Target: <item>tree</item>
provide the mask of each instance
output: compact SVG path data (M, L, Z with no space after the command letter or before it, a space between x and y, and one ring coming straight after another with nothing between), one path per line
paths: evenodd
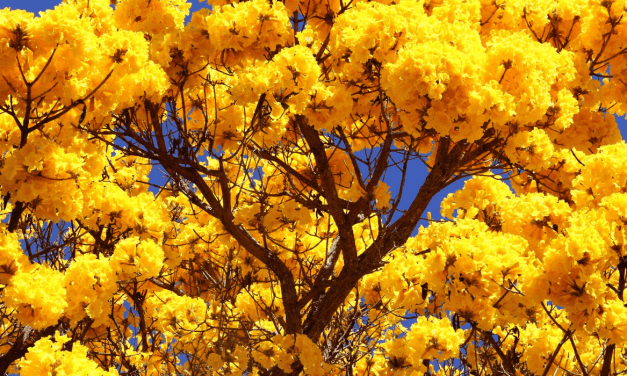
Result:
M627 145L622 141L615 118L627 112L627 4L623 1L489 1L485 0L383 1L217 1L185 22L191 5L182 0L67 0L54 9L35 15L21 10L0 9L0 180L4 219L0 226L0 279L1 287L0 374L101 375L492 375L497 376L616 375L627 373L627 311L624 301L627 265ZM434 195L465 178L465 186L441 202L442 217L415 231ZM419 183L417 166L423 164L429 170L416 195L408 197L408 187Z

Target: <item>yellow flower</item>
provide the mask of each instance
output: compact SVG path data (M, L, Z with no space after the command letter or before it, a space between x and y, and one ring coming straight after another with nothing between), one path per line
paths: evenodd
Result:
M391 198L391 195L389 187L385 182L379 182L376 187L374 191L374 197L376 201L375 206L379 209L383 209L389 207Z
M20 373L27 375L36 375L47 374L61 376L87 375L92 376L112 376L119 374L114 371L108 371L98 366L96 362L88 358L88 348L78 343L73 343L72 350L62 350L63 345L71 340L68 336L57 334L54 343L49 336L40 339L29 349L23 360L19 362Z
M24 325L29 325L35 329L43 329L52 325L56 325L63 315L68 306L67 299L67 293L63 281L63 274L45 265L41 265L28 271L22 272L18 272L10 281L8 286L4 292L4 297L5 303L9 309L14 310L16 318ZM41 288L33 288L33 286L38 286Z
M157 244L152 240L141 240L137 237L130 237L118 243L111 259L112 264L117 266L118 274L119 279L133 278L139 276L143 279L147 279L158 276L163 266L164 256L163 248Z

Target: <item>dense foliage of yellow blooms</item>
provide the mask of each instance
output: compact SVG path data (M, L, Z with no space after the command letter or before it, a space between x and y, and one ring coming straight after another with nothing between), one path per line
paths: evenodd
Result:
M65 0L56 7L36 15L18 9L0 8L0 374L43 375L341 375L473 376L621 375L627 370L627 149L615 122L627 109L627 0L217 0L193 15L186 0ZM423 214L435 195L463 178L464 188L448 195L440 204L443 221Z

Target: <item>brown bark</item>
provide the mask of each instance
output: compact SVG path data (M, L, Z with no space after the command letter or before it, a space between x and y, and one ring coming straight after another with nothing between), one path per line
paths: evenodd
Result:
M49 336L55 333L57 326L55 325L46 328L40 332L36 331L29 326L26 326L22 328L14 343L7 353L0 354L0 375L6 375L9 368L15 361L25 356L29 348L31 348L34 344L36 339Z

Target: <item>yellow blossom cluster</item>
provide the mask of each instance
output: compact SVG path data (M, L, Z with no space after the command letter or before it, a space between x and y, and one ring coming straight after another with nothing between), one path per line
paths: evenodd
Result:
M627 254L627 144L621 140L617 119L627 113L627 2L623 0L377 0L216 0L190 16L191 3L184 0L66 0L39 15L6 7L0 14L0 373L68 375L280 375L550 375L616 376L627 371ZM464 178L464 187L441 200L442 221L426 215L429 225L414 231L439 193Z
M46 337L37 341L33 347L29 350L21 364L21 372L24 374L46 374L64 376L68 376L78 374L82 374L92 376L108 376L119 375L114 370L110 371L103 370L92 360L88 356L88 348L79 344L73 344L71 351L65 351L61 349L72 339L58 333L54 339Z

